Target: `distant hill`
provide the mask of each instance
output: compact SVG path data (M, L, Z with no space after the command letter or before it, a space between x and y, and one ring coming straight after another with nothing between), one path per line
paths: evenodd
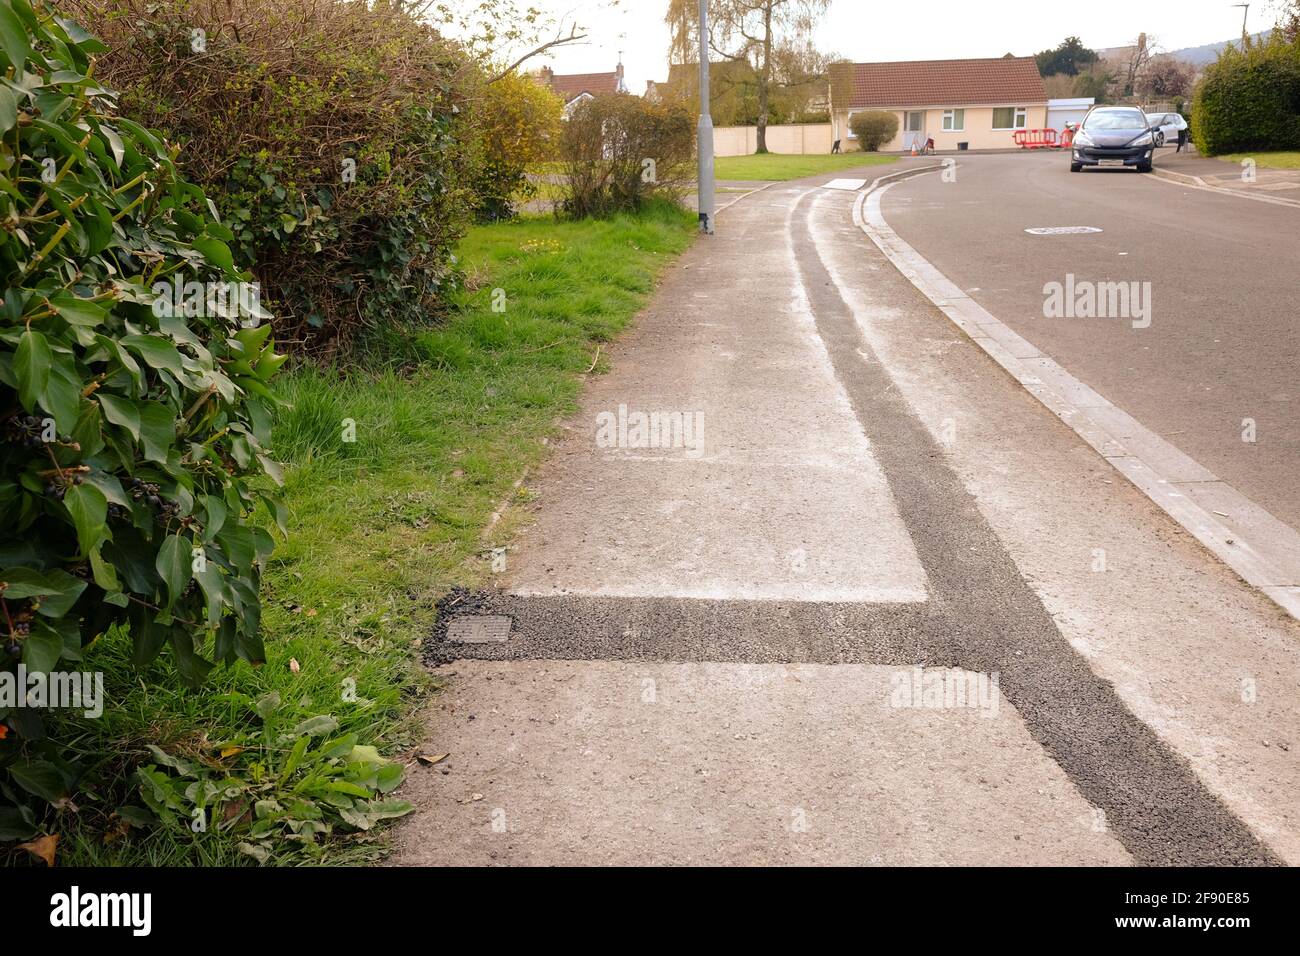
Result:
M1161 55L1170 56L1201 68L1213 62L1227 45L1240 43L1239 39L1235 39L1169 51L1162 51ZM1130 47L1125 46L1112 48L1100 49L1096 51L1103 59L1118 58ZM1257 33L1252 36L1253 41L1265 39L1272 33L1272 29Z

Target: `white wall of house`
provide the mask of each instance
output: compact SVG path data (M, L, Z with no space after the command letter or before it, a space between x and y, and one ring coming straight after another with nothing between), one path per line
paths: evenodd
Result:
M936 150L955 150L961 141L971 150L1015 148L1014 133L1019 128L1033 129L1044 128L1047 124L1047 107L1045 102L1035 104L977 105L885 110L895 114L899 120L898 132L892 140L880 147L883 152L909 151L913 142L922 148L928 138L934 138ZM833 125L843 140L844 150L860 148L849 127L849 121L855 110L836 110L833 114Z

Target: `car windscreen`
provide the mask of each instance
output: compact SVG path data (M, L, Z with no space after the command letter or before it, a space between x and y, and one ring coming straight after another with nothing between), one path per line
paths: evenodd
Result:
M1084 122L1084 128L1088 130L1140 130L1145 128L1149 125L1140 111L1117 111L1095 112L1089 115Z

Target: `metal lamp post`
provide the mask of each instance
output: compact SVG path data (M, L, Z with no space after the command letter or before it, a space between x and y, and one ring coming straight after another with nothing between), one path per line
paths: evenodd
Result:
M713 127L710 110L708 41L707 5L709 0L699 0L700 61L699 66L700 114L697 130L698 152L698 208L700 231L705 234L712 234L714 230L715 193Z

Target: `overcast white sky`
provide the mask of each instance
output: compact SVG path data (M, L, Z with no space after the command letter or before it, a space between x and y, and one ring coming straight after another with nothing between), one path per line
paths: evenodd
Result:
M1033 54L1055 45L1069 35L1078 35L1087 47L1102 48L1126 45L1142 30L1158 38L1162 49L1176 49L1239 37L1243 11L1225 0L916 0L834 0L818 34L819 47L857 61L932 59ZM627 81L632 93L643 93L647 79L666 79L668 34L663 18L667 0L624 0L612 9L607 0L528 0L557 17L566 14L589 30L590 38L584 45L559 49L544 60L533 61L532 67L547 61L560 74L612 70L622 49ZM1252 0L1248 24L1251 33L1273 25L1272 0Z

